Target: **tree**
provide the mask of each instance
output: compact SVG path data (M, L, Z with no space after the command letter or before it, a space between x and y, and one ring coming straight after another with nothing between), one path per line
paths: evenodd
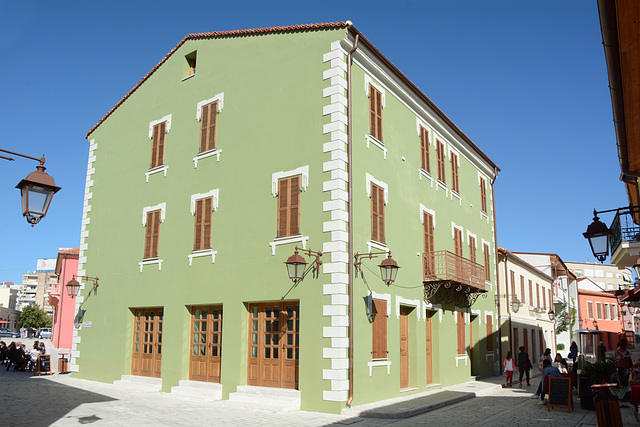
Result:
M571 320L571 326L574 327L575 325L575 318L576 312L575 308L571 307L571 313L570 317L566 302L562 302L558 303L554 303L555 319L556 335L569 330L569 320Z
M21 313L19 322L22 327L40 328L45 327L51 327L52 322L52 318L43 311L39 306L35 305L31 305L24 308Z

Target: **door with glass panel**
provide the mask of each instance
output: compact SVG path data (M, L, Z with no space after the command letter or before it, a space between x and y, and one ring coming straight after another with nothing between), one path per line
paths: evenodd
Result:
M145 308L134 310L134 318L133 351L132 358L132 375L155 377L161 377L162 347L163 321L163 308Z
M249 337L248 372L247 385L298 389L299 332L299 322L300 310L298 300L289 302L249 304Z
M222 315L222 305L217 306L197 306L192 308L190 358L190 372L189 376L190 380L213 382L220 382L221 362Z

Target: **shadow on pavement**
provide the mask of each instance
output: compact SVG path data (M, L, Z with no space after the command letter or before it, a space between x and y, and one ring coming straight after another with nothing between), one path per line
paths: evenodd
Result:
M33 425L51 425L82 404L113 401L117 399L60 383L47 376L35 377L29 372L16 372L12 370L7 372L4 366L0 364L0 413L2 413L2 424L12 426ZM77 422L81 424L90 424L100 420L100 416L92 416L78 417Z

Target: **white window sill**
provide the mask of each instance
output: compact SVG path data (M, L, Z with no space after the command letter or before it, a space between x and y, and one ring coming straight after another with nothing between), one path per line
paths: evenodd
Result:
M144 259L139 263L140 271L141 273L143 269L143 266L156 264L158 265L158 269L160 272L163 260L158 258L151 258L147 259Z
M449 195L448 194L448 190L445 184L440 181L441 180L436 180L436 190L439 188L443 189L445 192L445 196Z
M382 141L380 141L368 133L365 137L367 142L367 148L370 148L370 144L372 144L379 148L383 151L384 159L386 159L387 151Z
M301 243L303 249L306 249L306 243L310 236L295 235L297 236L289 236L281 238L277 238L272 242L268 243L272 250L272 255L275 255L275 251L277 246L289 244L294 243Z
M368 363L369 371L369 375L372 376L372 370L373 367L382 366L386 366L387 368L387 373L389 376L390 372L391 362L386 360L380 360L369 362Z
M194 168L197 168L198 162L198 161L209 157L216 156L217 158L218 163L220 159L220 154L223 150L216 148L212 149L205 152L200 153L195 157L193 158L194 164Z
M168 169L168 165L163 165L158 167L151 169L145 173L146 181L147 183L150 175L156 174L162 172L165 178Z
M460 361L464 360L465 364L465 366L467 365L467 361L468 359L466 354L464 355L456 355L455 359L456 361L456 367L460 366L459 365L459 361Z
M196 258L211 256L212 260L212 264L215 263L215 257L217 253L217 251L213 251L212 249L205 249L207 250L193 251L192 254L188 255L189 265L191 268L193 259Z
M390 251L386 244L377 242L372 240L368 241L367 242L368 252L372 252L373 247L374 248L380 251L388 252Z
M452 190L451 191L451 199L455 198L458 199L459 202L461 206L461 202L462 203L460 194Z
M432 177L430 173L425 170L421 168L419 170L419 178L421 181L422 177L424 177L430 181L431 185L432 189L434 184L434 180Z

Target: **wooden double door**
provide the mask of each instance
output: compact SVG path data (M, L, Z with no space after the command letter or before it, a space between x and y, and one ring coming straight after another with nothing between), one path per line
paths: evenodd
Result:
M162 349L163 319L163 308L143 308L134 310L134 324L133 343L132 366L132 375L155 377L161 377Z
M248 367L247 385L297 389L298 385L300 307L298 300L288 302L258 303L249 305Z
M190 361L189 380L220 383L221 369L222 331L222 305L214 306L198 306L192 307L191 314L191 328Z

